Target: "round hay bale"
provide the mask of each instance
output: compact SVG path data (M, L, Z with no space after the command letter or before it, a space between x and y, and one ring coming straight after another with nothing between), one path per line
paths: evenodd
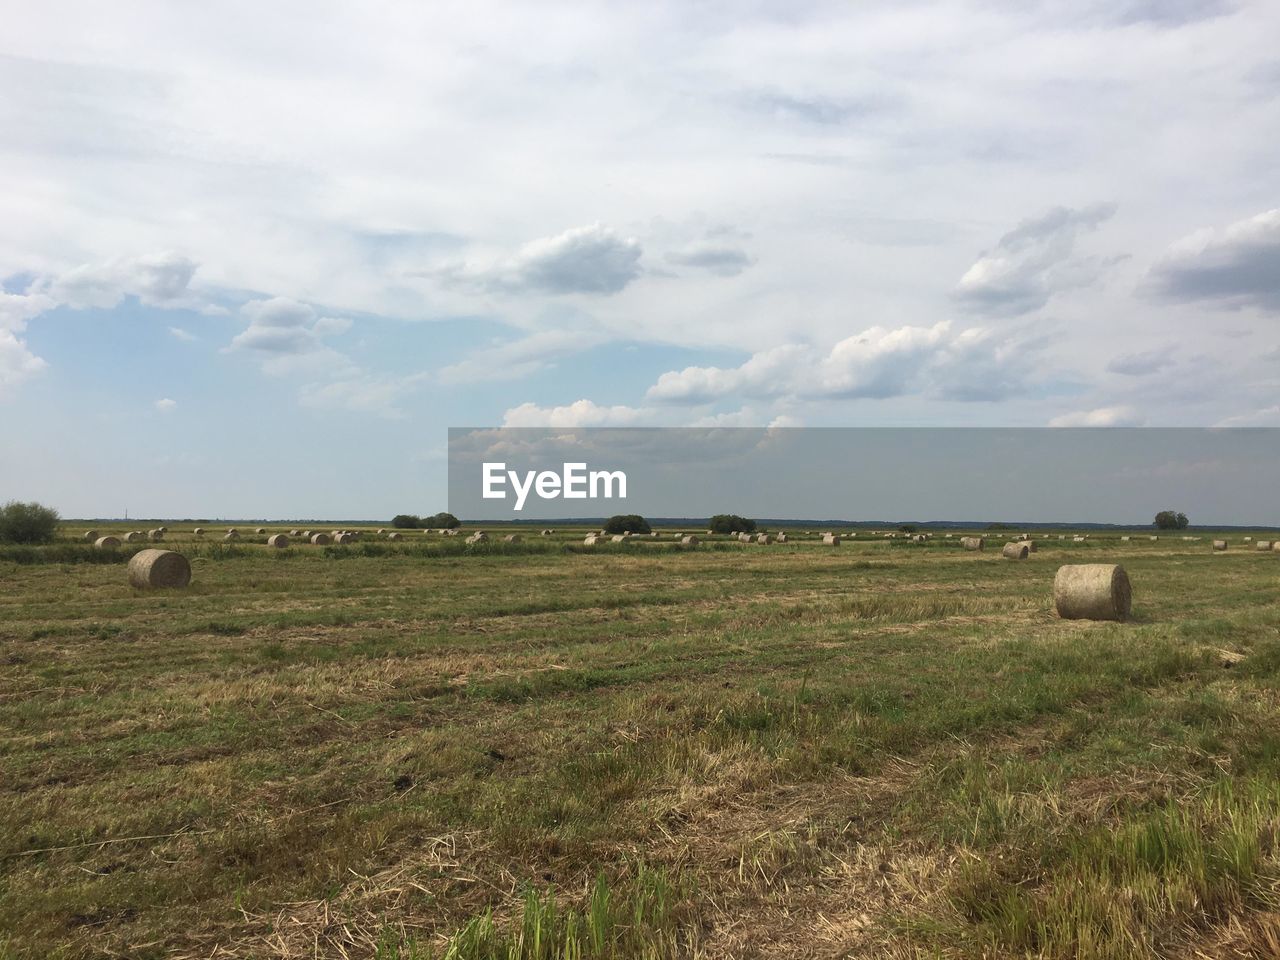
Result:
M1253 536L1245 536L1243 539L1244 542L1250 542L1253 540Z
M289 537L283 534L276 534L269 537L267 541L267 545L276 548L282 549L289 547Z
M695 535L688 535L681 538L680 541L681 545L686 546L697 546L700 542L698 537Z
M1131 540L1131 536L1126 535L1120 538L1122 542L1128 542Z
M822 537L822 544L828 546L836 547L840 546L841 540L840 536L830 533L825 533Z
M329 535L322 532L319 532L314 534L309 538L311 543L315 545L328 545L332 542L332 538Z
M403 538L401 533L392 531L393 532L387 535L387 539L394 542L397 541L401 541Z
M288 536L291 538L299 538L301 535L299 530L295 529L289 531Z
M225 534L222 540L231 542L236 541L240 538L238 532L232 530Z
M381 536L386 534L386 532L385 528L379 528L377 531L377 535Z
M237 529L233 527L227 529L227 534L233 534L240 535Z
M1211 548L1215 551L1226 551L1228 547L1227 541L1223 540L1214 540Z
M776 542L779 544L784 544L788 542L788 538L786 533L779 533Z
M466 544L473 544L485 542L488 540L488 534L484 531L476 531L465 540Z
M623 535L619 534L620 535L614 535L610 538L611 542L618 543L624 542L627 538Z
M584 539L583 544L587 546L594 546L601 542L601 539L598 535L594 534L588 534Z
M767 545L773 542L768 534L759 534L756 539L757 544Z
M168 531L166 526L161 526L157 529L163 534L167 534Z
M1280 541L1273 541L1272 546L1272 552L1280 552Z
M157 549L147 549L139 552L130 559L128 566L128 575L130 583L136 588L185 588L191 580L191 568L187 559L182 555L173 551Z
M161 542L164 538L164 532L160 529L153 529L148 532L148 538L153 542Z
M123 536L124 542L129 543L133 543L140 542L144 539L144 535L138 531L131 531Z
M111 549L118 548L121 544L120 538L108 535L95 540L94 546L101 549Z
M354 543L354 537L352 534L343 532L333 537L334 543L342 545Z
M99 535L97 531L91 530L84 533L82 539L86 542L93 542L99 539Z
M1077 564L1061 566L1056 573L1053 589L1054 606L1058 616L1064 619L1079 619L1123 621L1129 617L1132 593L1129 578L1121 566L1109 564Z
M309 542L311 540L313 535L312 531L308 530L304 530L301 534L301 537Z
M1024 542L1011 542L1005 544L1002 550L1002 556L1007 559L1022 560L1028 559L1030 554L1030 546Z
M962 548L968 551L983 551L985 548L985 538L981 537L964 537L961 541Z
M1256 550L1261 551L1272 551L1272 542L1268 541L1260 540L1256 542Z
M198 537L202 537L205 532L203 528L198 527L193 530L194 535Z
M255 531L257 535L262 535L267 533L267 529L263 527L259 527Z
M508 543L518 543L522 542L522 537L518 534L510 534L503 537L503 542Z
M1150 541L1154 542L1159 540L1159 537L1157 535L1153 535L1149 537Z

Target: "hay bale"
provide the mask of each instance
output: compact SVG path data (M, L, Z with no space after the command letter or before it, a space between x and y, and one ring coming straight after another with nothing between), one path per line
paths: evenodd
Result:
M983 551L985 548L985 538L981 537L965 537L961 539L961 546L967 551Z
M387 535L387 539L390 541L395 542L401 541L403 538L402 534L394 531Z
M837 547L840 546L841 540L840 536L829 533L825 533L822 538L822 545Z
M756 539L756 543L764 545L768 545L772 542L770 536L767 534L759 534Z
M295 539L301 536L300 530L294 529L289 531L288 536Z
M1154 542L1159 540L1159 537L1157 535L1153 535L1149 537L1150 541Z
M198 527L193 530L194 535L198 537L202 537L205 532L203 528Z
M129 543L133 543L140 542L145 539L143 534L139 531L131 531L123 536L124 542Z
M114 536L108 535L95 540L94 547L102 549L113 549L118 548L121 544L120 539Z
M1126 535L1120 538L1122 542L1128 542L1131 540L1131 536Z
M584 539L583 544L586 546L594 546L602 542L602 538L596 534L592 533L587 535Z
M161 542L164 538L164 531L158 528L148 531L148 539L153 542Z
M737 533L737 540L740 542L747 543L751 542L752 536L751 534L743 532Z
M323 532L319 532L312 535L309 539L313 545L327 545L331 543L331 537Z
M310 541L312 537L312 531L308 530L304 530L300 536L305 540Z
M173 551L157 549L148 549L139 552L130 559L128 566L128 575L130 583L136 588L180 588L188 586L191 578L191 565L184 556Z
M1226 551L1228 548L1228 543L1224 540L1214 540L1211 548L1215 551Z
M546 536L550 536L553 532L549 529L544 529L540 531L540 535L545 537ZM654 536L658 535L655 532Z
M223 536L224 541L236 541L240 538L238 532L232 530Z
M788 542L788 538L786 533L779 533L777 537L777 544L784 544Z
M93 542L99 539L99 535L97 531L92 530L84 532L82 539L86 542Z
M161 527L157 528L162 534L167 534L168 531L166 526L159 526Z
M1121 566L1109 564L1079 564L1061 566L1055 577L1053 589L1054 606L1058 616L1064 619L1081 619L1123 621L1129 617L1131 606L1131 586L1126 573Z
M482 530L478 530L465 539L466 544L476 544L485 542L489 539L487 533Z
M267 545L276 548L281 549L289 547L289 537L283 534L277 534L270 536L267 540Z
M1268 541L1260 540L1256 542L1256 551L1272 551L1272 542Z
M1280 541L1273 541L1272 546L1272 552L1280 552Z
M522 537L518 534L510 534L503 537L503 542L508 543L518 543L522 542Z
M376 530L377 534L377 535L382 536L386 534L386 532L385 528L380 528Z
M227 534L234 534L238 536L239 534L238 530L233 527L227 529Z
M695 535L688 535L681 538L680 543L684 546L697 546L700 542L698 537Z
M1024 542L1015 541L1006 543L1002 549L1002 556L1007 559L1022 560L1028 559L1030 554L1030 546Z
M344 545L354 543L355 538L351 533L343 532L334 537L334 543L337 544Z
M622 543L627 539L625 535L620 534L618 535L614 535L610 538L611 542L618 543Z

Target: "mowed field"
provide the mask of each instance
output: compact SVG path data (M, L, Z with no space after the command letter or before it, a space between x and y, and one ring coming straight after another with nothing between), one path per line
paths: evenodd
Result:
M1222 555L1203 540L1036 537L1040 550L1025 562L1001 559L999 534L978 554L940 536L925 545L860 536L833 549L811 537L767 546L714 538L684 550L669 537L584 549L581 529L476 546L414 531L396 545L371 534L352 546L270 548L250 530L233 546L170 522L165 545L192 558L193 584L182 591L137 591L127 584L124 559L151 544L123 546L112 559L73 540L0 552L0 957L756 958L834 957L1266 957L1280 953L1280 553L1259 553L1236 532ZM1050 598L1058 565L1119 561L1134 583L1133 619L1125 624L1059 621Z

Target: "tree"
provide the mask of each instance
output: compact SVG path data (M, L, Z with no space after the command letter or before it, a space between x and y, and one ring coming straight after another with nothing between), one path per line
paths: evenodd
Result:
M446 512L441 512L421 519L421 526L428 528L439 528L452 529L461 526L459 519L453 514Z
M1156 514L1154 521L1154 525L1158 528L1163 530L1184 529L1188 528L1189 522L1187 516L1183 513L1170 510L1163 510Z
M912 524L903 524L898 527L898 530L903 533L910 534L916 533L918 528Z
M394 517L391 522L393 528L402 529L417 529L422 528L423 524L420 518L414 515L406 515L402 514Z
M10 501L0 508L0 542L24 544L47 543L55 538L60 517L57 511L35 502Z
M756 522L737 515L727 514L712 516L708 522L708 529L717 534L751 533L756 530Z
M651 533L651 528L648 522L642 517L638 515L615 515L606 521L603 529L608 534L619 534L623 533L646 534Z

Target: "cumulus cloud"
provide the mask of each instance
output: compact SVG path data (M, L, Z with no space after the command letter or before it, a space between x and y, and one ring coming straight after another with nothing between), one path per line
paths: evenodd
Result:
M170 412L176 408L177 404L173 399L167 398L158 399L154 404L155 408L162 413L166 413Z
M964 401L993 400L1024 391L1027 360L1045 346L1045 339L1012 334L1000 335L984 328L955 329L946 320L931 327L905 326L896 328L874 327L840 341L825 352L806 345L788 344L755 353L738 368L691 367L662 374L645 395L652 402L682 404L708 403L732 395L767 398L832 399L887 398L922 391L947 399Z
M668 252L665 256L666 261L675 266L701 270L720 276L736 276L748 268L753 262L750 256L744 251L736 247L719 245L701 245L681 250Z
M1125 354L1116 357L1105 368L1110 372L1128 376L1146 376L1175 365L1173 357L1176 348L1168 347L1161 349Z
M1111 406L1088 410L1071 412L1055 417L1049 421L1049 427L1126 427L1141 426L1146 420L1130 406Z
M1094 230L1115 214L1115 203L1103 203L1080 209L1057 207L1038 217L1026 220L1000 238L995 248L982 254L961 278L952 294L959 303L976 311L1008 316L1029 313L1045 305L1051 297L1060 291L1092 283L1106 267L1108 260L1075 256L1076 243L1080 233Z
M0 327L0 398L4 397L8 391L47 367L45 361L31 353L24 342L16 337L13 332Z
M240 308L240 313L250 321L246 329L233 338L226 350L230 352L243 352L257 357L267 372L280 374L289 373L302 367L329 364L348 369L352 365L347 358L324 343L324 335L347 330L349 321L320 317L312 306L284 297L275 298L249 301Z
M1221 230L1209 229L1197 232L1175 244L1151 270L1149 280L1155 296L1170 301L1212 301L1228 307L1254 306L1266 310L1280 310L1280 209L1273 209L1229 225Z
M529 402L507 410L503 420L503 427L584 427L607 426L634 426L649 416L643 409L620 405L614 406L601 406L585 398L564 406L545 407Z
M609 227L594 224L568 230L558 235L539 239L526 244L511 258L486 266L466 265L448 267L435 273L445 281L480 287L491 292L513 293L536 292L560 295L569 294L609 295L619 293L641 274L642 247L638 240L621 236Z
M25 330L27 321L57 306L57 302L45 294L13 294L0 291L0 331L19 333Z
M199 338L184 329L177 327L171 326L167 329L174 338L184 342L196 342Z
M194 305L189 297L189 285L198 267L197 262L179 254L167 252L134 257L119 257L98 263L84 264L39 284L38 289L61 303L78 308L111 308L128 296L134 296L142 303L153 306L177 306Z

